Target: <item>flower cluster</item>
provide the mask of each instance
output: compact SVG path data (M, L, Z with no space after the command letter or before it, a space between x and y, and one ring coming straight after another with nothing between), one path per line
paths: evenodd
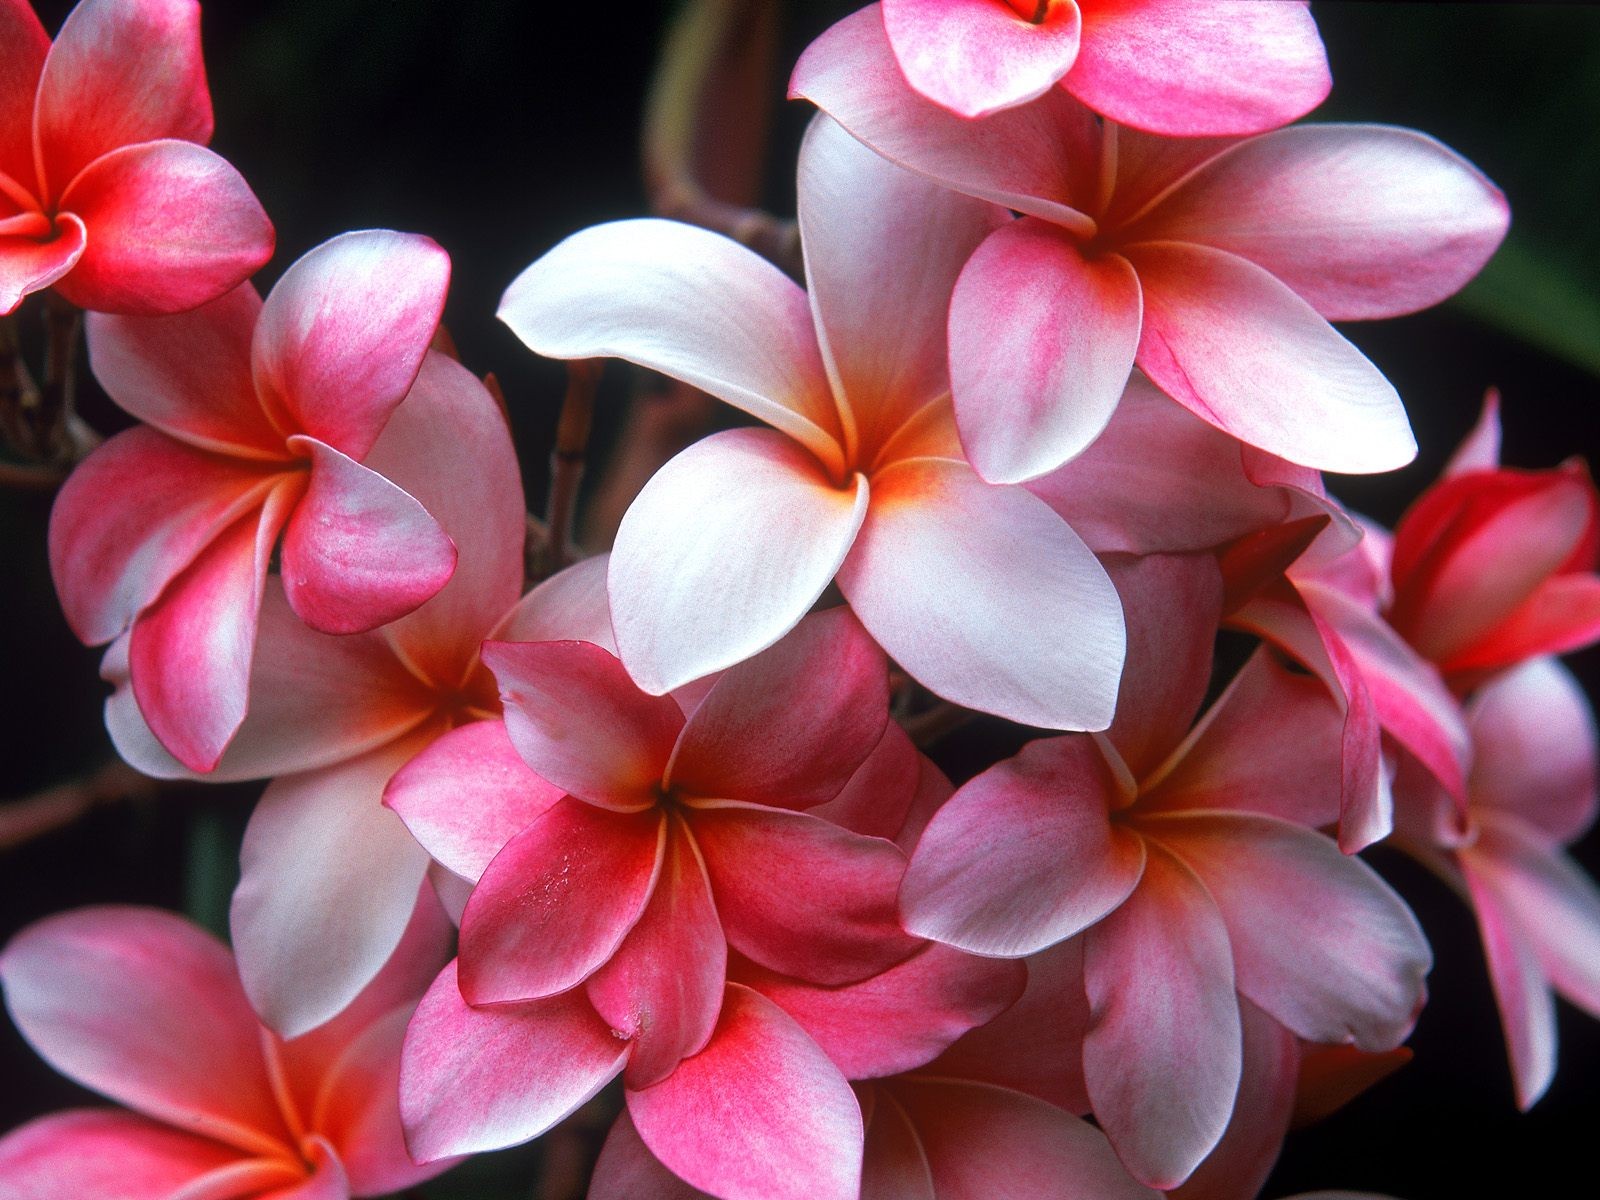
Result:
M1600 1017L1600 892L1564 851L1596 818L1599 751L1590 703L1556 656L1600 640L1600 496L1581 463L1529 472L1500 464L1498 400L1392 532L1340 506L1320 474L1391 471L1417 452L1404 407L1384 375L1328 323L1411 313L1452 295L1494 254L1510 219L1502 194L1466 160L1424 134L1383 126L1295 124L1331 86L1319 35L1305 4L1205 0L883 0L846 18L805 50L789 86L818 109L798 154L798 227L804 282L722 233L656 218L578 231L516 277L498 315L535 354L576 363L618 357L710 394L754 420L701 438L663 464L628 507L610 551L530 579L526 503L503 403L440 333L451 261L423 235L352 231L305 253L263 298L248 280L274 250L267 218L235 170L203 146L212 125L193 0L82 0L52 44L25 0L0 0L0 312L41 290L84 310L92 373L135 424L89 452L58 493L48 537L63 612L84 643L105 646L106 726L126 763L156 779L269 780L245 832L228 949L173 914L116 906L62 914L25 929L0 954L0 982L16 1028L58 1070L125 1107L48 1115L0 1138L0 1200L345 1200L411 1188L464 1157L538 1138L621 1077L622 1104L593 1174L592 1200L953 1200L1256 1196L1296 1113L1327 1113L1402 1061L1433 960L1417 919L1357 852L1386 841L1440 875L1476 913L1520 1105L1534 1104L1555 1072L1554 994ZM928 713L1025 725L1016 753L953 787L915 739ZM1243 661L1215 653L1223 629L1250 639Z

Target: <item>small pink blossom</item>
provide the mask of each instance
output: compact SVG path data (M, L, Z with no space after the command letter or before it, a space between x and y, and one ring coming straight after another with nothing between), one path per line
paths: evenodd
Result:
M48 918L18 933L0 956L0 980L13 1021L32 1046L60 1072L132 1110L84 1107L42 1117L0 1138L0 1195L7 1197L124 1197L128 1200L169 1200L177 1196L265 1196L328 1200L387 1195L437 1175L448 1163L417 1166L405 1151L397 1105L399 1053L407 1019L448 948L450 927L431 896L423 895L405 938L381 974L341 1018L288 1042L261 1028L241 989L230 952L210 935L172 913L131 907L89 908Z
M187 314L163 317L92 316L88 325L91 362L99 380L122 407L147 423L111 438L80 465L60 493L50 521L50 564L68 621L86 644L101 644L129 631L128 664L140 710L161 743L186 766L200 772L214 768L245 717L257 629L269 564L277 551L287 604L308 626L343 635L374 628L415 609L444 586L455 566L456 547L420 502L365 462L417 378L444 303L450 260L433 241L419 236L368 230L335 238L294 263L263 302L250 284Z
M790 85L879 153L948 187L1004 205L1023 216L1004 223L976 248L956 281L949 311L950 380L961 441L978 473L992 482L1015 482L1043 475L1084 449L1107 423L1135 362L1157 386L1210 423L1281 458L1318 469L1360 473L1391 470L1411 460L1416 448L1402 404L1383 375L1327 322L1397 315L1434 305L1472 279L1502 239L1509 218L1502 194L1465 160L1423 134L1381 126L1307 125L1240 140L1162 138L1101 120L1073 98L1054 88L1032 104L974 122L954 116L907 88L875 13L862 11L836 25L803 54Z
M214 125L199 39L199 5L192 0L81 0L52 44L27 0L0 0L0 235L0 316L13 311L26 295L52 286L72 304L95 311L150 314L185 311L230 291L267 262L273 252L274 232L258 201L234 168L205 147Z
M921 94L964 117L978 117L1037 98L1057 83L1090 107L1120 123L1171 135L1251 134L1292 121L1323 101L1331 85L1326 56L1305 3L1234 0L887 0L864 11L880 10L887 36L908 82Z

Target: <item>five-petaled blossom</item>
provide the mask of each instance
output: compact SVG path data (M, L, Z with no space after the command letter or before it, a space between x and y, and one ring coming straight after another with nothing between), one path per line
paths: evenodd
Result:
M576 234L536 263L509 288L500 315L533 350L559 358L625 357L703 388L773 426L716 433L677 455L648 482L621 523L611 561L609 588L619 656L644 689L660 694L746 658L782 637L834 580L862 623L898 664L933 691L959 704L1050 729L1099 729L1109 723L1124 644L1115 590L1072 529L1027 491L985 484L962 457L951 416L945 347L947 300L961 263L1005 215L989 204L937 187L872 155L825 117L817 118L800 153L799 216L810 295L754 253L711 233L664 221L624 221Z
M1221 580L1214 558L1199 556L1145 558L1117 564L1131 644L1114 724L1102 737L1068 736L1038 741L969 782L936 814L916 848L900 897L909 930L977 953L1023 955L1081 933L1091 1022L1083 1047L1083 1074L1094 1113L1130 1172L1153 1188L1181 1183L1221 1138L1234 1106L1241 1070L1240 995L1306 1040L1386 1051L1404 1039L1420 1007L1431 955L1411 912L1371 870L1315 830L1339 812L1339 712L1316 679L1288 674L1261 650L1197 724L1192 723L1211 676L1211 642L1221 611Z
M40 1118L0 1138L0 1195L10 1200L56 1197L173 1200L177 1197L258 1197L262 1200L344 1200L399 1192L437 1174L449 1163L416 1165L405 1150L397 1105L398 1054L409 1014L447 951L450 926L431 895L421 896L406 936L381 974L343 1016L300 1038L284 1041L261 1027L241 989L231 954L209 934L174 914L137 907L93 907L46 918L16 934L0 956L0 980L13 1021L34 1049L65 1075L131 1109L78 1108Z
M1154 383L1207 421L1272 454L1317 469L1358 473L1391 470L1411 460L1416 448L1403 407L1385 377L1327 321L1394 316L1436 304L1471 280L1503 238L1509 216L1501 193L1465 160L1421 133L1381 126L1306 124L1240 140L1162 138L1104 121L1062 91L976 122L956 117L906 87L875 14L863 11L827 31L798 61L791 87L880 153L943 184L1017 211L975 250L956 283L950 305L950 378L961 439L975 468L991 482L1016 482L1045 473L1084 449L1107 423L1135 361Z
M79 308L118 313L174 313L192 308L232 290L272 257L274 232L255 195L233 167L205 146L214 125L201 51L196 0L81 0L52 44L27 0L0 0L0 316L9 313L29 294L51 286Z
M1165 134L1190 136L1256 133L1286 123L1306 113L1325 98L1331 85L1326 55L1305 2L1261 3L1257 0L883 0L865 11L880 10L887 37L906 79L919 93L964 117L978 117L1037 98L1057 83L1091 108L1120 123Z
M363 462L417 377L444 304L450 260L434 242L418 235L367 231L342 235L313 250L288 269L264 302L248 284L190 313L161 317L91 316L88 332L92 369L113 400L146 423L115 436L89 456L64 485L51 516L51 567L69 624L84 642L98 645L131 630L127 654L133 690L145 719L164 746L191 770L213 769L245 716L263 590L275 552L289 608L310 627L340 635L369 630L401 617L441 590L455 568L456 548L421 503Z

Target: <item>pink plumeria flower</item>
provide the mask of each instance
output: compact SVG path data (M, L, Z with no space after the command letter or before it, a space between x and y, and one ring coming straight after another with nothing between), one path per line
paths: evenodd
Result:
M1057 83L1091 108L1120 123L1170 135L1249 134L1286 124L1322 102L1332 85L1326 57L1314 22L1303 2L1260 3L1254 0L885 0L865 12L879 11L889 42L909 84L920 94L964 117L979 117L1037 98Z
M860 1124L845 1082L788 1018L726 976L730 948L772 969L831 986L865 979L910 956L920 944L900 930L894 902L906 859L892 841L853 832L806 810L830 805L854 811L867 797L850 797L855 776L901 765L895 787L853 789L901 796L888 807L907 813L922 787L916 753L886 736L888 671L881 653L845 608L809 617L779 645L724 673L701 695L657 698L639 690L608 651L588 642L494 643L484 649L505 701L505 722L471 725L444 737L394 778L386 801L444 867L476 885L462 917L461 953L424 1000L408 1041L401 1098L413 1149L423 1159L495 1148L539 1135L622 1071L631 1112L650 1143L703 1172L745 1180L736 1196L845 1196L860 1154ZM755 1054L771 1068L739 1064L744 1053Z
M944 339L949 292L962 262L1003 216L988 204L938 188L873 156L826 118L810 129L800 155L799 216L811 293L738 244L702 230L657 220L619 222L578 233L533 265L509 288L500 315L533 350L558 358L622 356L702 388L771 425L713 434L675 457L648 482L620 524L608 582L620 657L640 686L657 695L747 658L790 630L833 580L873 637L917 680L953 702L1049 729L1103 728L1110 718L1123 642L1115 591L1078 536L1032 494L985 484L961 457L949 408Z
M94 907L44 919L19 933L0 956L0 980L13 1021L30 1044L61 1073L131 1109L79 1108L39 1118L0 1139L0 1199L67 1197L172 1200L176 1197L270 1197L276 1200L343 1200L394 1193L437 1175L449 1163L415 1165L404 1146L397 1104L399 1057L406 1022L429 979L447 954L450 926L431 896L423 895L405 939L382 973L342 1017L303 1037L286 1042L261 1027L242 992L231 953L211 935L172 913L135 907Z
M1058 88L1030 105L974 122L955 117L907 87L875 13L863 11L833 27L800 58L791 87L881 154L942 184L1020 212L984 240L962 270L951 300L949 358L956 419L968 458L986 480L1009 483L1037 477L1082 451L1106 424L1135 362L1156 385L1206 420L1254 446L1304 466L1355 473L1391 470L1411 460L1416 448L1402 404L1379 370L1327 323L1412 312L1443 300L1475 275L1504 236L1508 218L1504 197L1473 166L1430 138L1398 128L1351 125L1302 125L1242 140L1166 139L1105 122Z
M192 308L230 291L266 263L273 253L274 231L258 201L234 167L204 147L214 127L199 38L199 5L192 0L81 0L52 44L27 0L0 0L0 231L0 316L13 311L26 295L51 286L79 308L118 313L172 313Z
M394 621L438 592L454 570L456 548L421 503L364 461L417 377L444 303L450 260L434 242L421 236L369 230L343 235L308 253L288 270L263 303L250 284L187 314L152 318L94 315L89 322L90 356L96 376L119 405L146 423L108 440L73 473L57 498L50 526L51 567L67 619L82 641L98 645L131 630L128 655L135 697L150 728L174 756L196 772L214 768L246 714L254 644L269 563L278 552L287 604L304 623L324 632L349 635Z
M365 461L432 512L458 549L457 569L444 589L412 613L378 630L346 636L317 633L295 616L279 580L267 581L255 651L247 716L208 780L227 781L274 777L251 816L243 847L242 878L231 909L232 932L247 993L267 1024L289 1037L315 1027L345 1008L388 958L402 931L430 859L381 800L390 777L409 759L452 727L499 716L498 689L479 656L486 636L605 636L604 561L584 563L521 598L526 508L515 453L503 415L487 389L461 364L433 351ZM108 652L103 672L118 688L107 704L107 723L121 756L144 773L163 778L194 776L151 736L127 676L127 636Z
M1085 986L1094 1019L1084 1042L1084 1074L1094 1112L1129 1171L1149 1187L1170 1188L1182 1182L1221 1139L1236 1101L1241 1069L1239 995L1306 1040L1386 1050L1403 1040L1420 1006L1431 955L1411 912L1369 869L1315 830L1338 812L1340 713L1316 679L1290 674L1260 651L1191 731L1211 674L1211 644L1221 608L1221 575L1209 556L1151 557L1118 564L1116 576L1128 616L1130 653L1114 724L1104 736L1042 739L966 784L935 816L916 849L901 892L903 920L914 933L982 954L1026 955L1082 932Z
M1396 840L1450 883L1475 910L1505 1034L1518 1107L1529 1109L1547 1090L1556 1069L1555 993L1600 1019L1600 890L1564 850L1595 824L1600 755L1593 713L1581 686L1556 660L1540 657L1500 674L1475 695L1468 708L1473 750L1467 827L1461 829L1449 798L1425 780L1396 782L1404 791L1397 822Z

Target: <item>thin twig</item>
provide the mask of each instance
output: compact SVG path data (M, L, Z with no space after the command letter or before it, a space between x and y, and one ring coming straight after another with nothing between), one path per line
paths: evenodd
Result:
M113 761L86 777L51 787L32 795L0 804L0 851L11 850L29 841L67 827L102 805L155 795L159 784L119 761Z
M71 461L75 449L68 431L76 412L77 354L83 327L83 311L53 291L45 295L46 358L37 436L38 457L49 462Z
M546 519L547 535L541 577L547 577L565 567L570 561L577 496L584 470L593 417L594 400L601 371L600 360L576 360L568 363L568 384L558 419L555 444L551 460L551 479Z

